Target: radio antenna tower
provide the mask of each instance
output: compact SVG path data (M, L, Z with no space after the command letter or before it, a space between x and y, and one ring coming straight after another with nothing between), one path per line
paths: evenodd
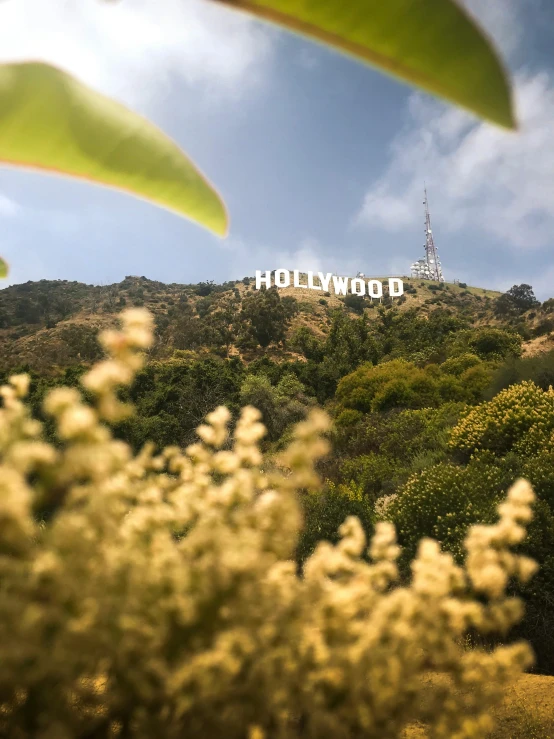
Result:
M425 198L423 203L425 207L425 231L426 241L425 245L426 259L428 266L430 277L430 279L435 281L444 282L441 263L438 256L438 252L435 246L433 238L430 217L429 206L427 192L425 182L424 185L424 190Z

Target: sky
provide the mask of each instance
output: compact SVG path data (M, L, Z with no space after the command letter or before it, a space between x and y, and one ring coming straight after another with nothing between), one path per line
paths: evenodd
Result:
M408 274L411 263L423 256L423 182L427 185L434 236L446 278L501 291L521 282L531 284L541 301L554 295L554 145L554 7L549 0L468 0L464 2L495 42L514 80L520 131L511 134L473 117L334 51L205 0L118 0L4 0L0 5L0 61L36 59L57 64L96 89L114 97L155 122L182 147L221 193L230 213L230 234L223 240L181 217L123 193L60 177L0 167L0 253L12 266L8 285L39 279L63 279L107 285L133 274L164 282L194 283L210 279L220 282L254 275L255 270L283 268L375 276Z

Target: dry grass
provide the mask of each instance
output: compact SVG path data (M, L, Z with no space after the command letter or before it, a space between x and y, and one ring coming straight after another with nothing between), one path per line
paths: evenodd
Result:
M554 335L549 335L545 336L540 336L523 343L523 357L529 357L545 353L554 350Z
M495 731L487 739L554 739L554 677L535 675L523 675L508 692L502 704L494 714L497 724ZM424 724L418 724L409 727L403 734L403 739L426 739L427 735ZM441 676L434 675L429 677L429 682L446 679Z

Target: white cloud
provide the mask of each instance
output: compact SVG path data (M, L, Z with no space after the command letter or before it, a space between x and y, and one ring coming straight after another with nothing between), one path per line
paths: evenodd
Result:
M98 89L136 107L145 108L166 97L170 78L176 75L190 85L202 85L208 98L214 95L239 95L259 80L271 55L275 31L250 18L203 0L166 0L159 2L140 0L114 3L97 0L81 0L75 3L64 0L17 0L0 4L0 61L14 61L32 58L56 64Z
M2 194L0 194L0 218L11 218L17 216L21 210L21 207L13 200Z
M332 272L339 275L354 276L360 269L360 260L345 253L337 254L337 250L326 249L317 239L309 237L302 240L296 248L286 249L281 249L265 245L253 245L237 238L230 238L221 243L222 248L231 255L227 279L239 279L245 276L253 276L256 270L286 269L291 270L297 269L303 272L312 271Z
M427 183L435 224L439 222L442 233L465 233L473 240L486 236L501 244L518 248L540 248L550 244L554 227L554 151L550 144L554 122L554 81L547 71L531 73L521 70L514 75L516 108L521 128L517 133L506 132L487 123L480 123L464 112L417 93L411 94L408 105L407 123L391 144L389 162L383 175L370 187L354 220L355 224L396 233L422 225L422 205L423 181ZM513 64L524 40L523 4L509 0L465 0L464 4L491 36L509 63Z
M396 232L415 225L421 218L423 181L426 179L435 218L440 217L441 231L453 233L465 230L472 239L482 233L504 244L519 248L539 248L548 244L554 230L554 151L550 145L554 123L554 81L545 71L531 76L519 75L516 79L516 96L522 129L517 133L509 133L484 123L476 124L464 113L418 96L412 98L409 112L410 124L393 142L390 161L385 173L368 191L356 219L357 223Z
M526 0L526 4L519 0L461 0L461 4L465 6L471 15L476 18L479 24L494 41L501 54L505 57L509 58L518 52L522 40L525 23L524 14L528 15L536 0Z

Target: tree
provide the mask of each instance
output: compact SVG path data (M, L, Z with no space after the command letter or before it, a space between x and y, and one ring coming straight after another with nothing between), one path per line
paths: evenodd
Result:
M286 332L296 309L296 302L295 298L281 299L277 288L273 287L269 289L263 289L248 297L243 302L241 317L245 320L247 334L251 335L263 349L272 343L280 343L285 340Z
M242 384L240 391L240 400L242 405L251 405L257 408L262 414L262 420L267 429L269 441L277 441L291 424L304 418L307 410L313 401L307 397L305 388L292 372L283 376L275 387L266 375L249 375Z
M527 284L515 285L508 291L499 297L495 303L495 312L499 315L518 315L523 313L530 309L540 305L534 294L531 286Z
M473 354L485 360L495 360L521 356L521 337L516 333L492 327L484 327L461 331L456 334L448 341L447 348L449 357L457 357L462 355Z
M213 329L214 333L214 340L218 346L223 346L225 353L228 358L230 349L237 337L237 331L240 318L239 308L240 300L233 294L225 294L215 305L215 307L208 316L206 321L207 325Z
M353 410L363 413L389 410L393 408L413 408L437 406L440 402L437 382L430 374L403 360L394 360L375 366L366 363L341 380L338 386L336 396L338 403L338 411Z

